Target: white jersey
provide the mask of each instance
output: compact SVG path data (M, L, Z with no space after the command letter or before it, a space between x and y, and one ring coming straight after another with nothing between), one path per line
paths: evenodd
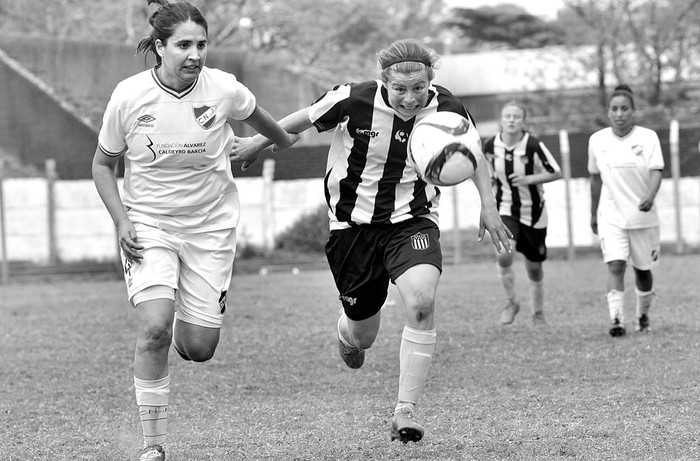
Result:
M228 116L239 121L247 118L255 111L256 103L254 95L230 73L204 67L195 82L179 93L162 85L153 69L136 74L118 84L106 109L98 140L100 149L108 156L125 155L125 172L122 199L132 219L152 225L182 232L194 231L199 232L236 227L240 214L237 190L231 170L229 156L235 135L227 121Z
M658 136L652 129L636 126L625 137L619 138L610 127L598 131L590 136L588 150L588 171L592 174L599 174L603 182L598 210L598 221L608 223L627 229L645 228L660 225L656 204L647 212L640 211L638 207L642 198L648 193L650 182L650 170L663 170L664 162Z

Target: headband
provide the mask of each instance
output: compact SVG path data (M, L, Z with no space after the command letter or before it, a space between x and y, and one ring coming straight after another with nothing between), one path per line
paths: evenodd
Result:
M382 68L382 70L385 70L390 67L396 64L404 62L415 62L423 64L427 67L432 67L430 63L431 62L426 62L423 60L414 59L406 58L396 58L392 60L391 60L385 65Z

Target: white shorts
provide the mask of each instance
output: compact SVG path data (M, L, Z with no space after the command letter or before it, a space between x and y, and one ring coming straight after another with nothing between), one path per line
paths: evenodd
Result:
M605 263L616 260L631 261L633 267L640 270L649 270L657 266L660 254L660 226L636 229L624 229L614 225L599 223L598 230L603 258Z
M129 301L134 305L149 299L162 298L174 299L176 308L176 318L185 322L205 327L220 328L226 306L226 297L230 286L236 247L236 229L227 229L202 233L181 233L161 229L136 222L134 224L140 244L144 246L142 252L143 258L140 263L131 263L122 256Z

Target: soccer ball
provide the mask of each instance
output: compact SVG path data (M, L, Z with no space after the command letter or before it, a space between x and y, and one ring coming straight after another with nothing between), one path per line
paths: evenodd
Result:
M473 175L483 154L480 145L480 139L476 130L468 120L457 113L449 112L436 112L427 116L416 123L409 138L408 147L408 156L419 177L427 183L438 186L451 186L461 183Z

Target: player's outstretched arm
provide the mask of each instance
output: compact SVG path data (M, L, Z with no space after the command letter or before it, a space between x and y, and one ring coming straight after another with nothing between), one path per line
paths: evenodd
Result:
M285 146L275 143L273 139L266 136L264 132L257 130L260 134L247 138L236 138L229 158L234 161L243 161L242 169L245 170L249 166L256 161L260 153L268 147L274 145L273 151L282 150L290 146ZM281 121L277 122L291 139L293 144L298 141L300 133L310 128L313 125L309 119L309 108L306 107L285 117Z
M495 200L492 189L489 175L484 156L479 156L479 163L477 168L472 177L474 183L480 196L481 204L480 224L477 239L480 243L483 239L487 230L498 253L505 251L509 253L512 252L510 241L513 237L510 231L503 223L498 213Z

